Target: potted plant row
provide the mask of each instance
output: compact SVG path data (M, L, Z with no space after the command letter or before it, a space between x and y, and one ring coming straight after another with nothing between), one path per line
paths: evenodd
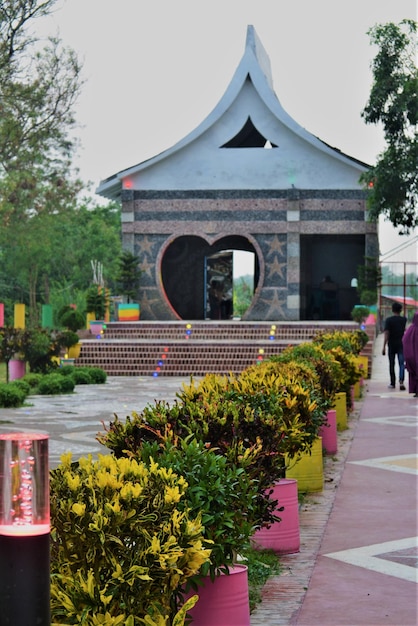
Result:
M189 611L187 602L196 594L202 596L208 580L219 581L225 574L234 572L240 550L252 542L256 532L278 522L281 512L281 503L271 497L274 486L285 478L287 467L303 452L309 453L324 423L324 416L333 403L339 388L347 382L341 362L331 350L323 348L319 340L290 348L281 355L246 370L239 375L224 376L209 374L199 381L192 380L180 390L174 403L158 401L122 420L118 416L96 437L111 453L110 458L119 463L135 463L149 471L157 467L181 476L187 484L183 497L178 500L178 510L201 522L203 545L212 552L194 573L178 580L178 585L171 590L171 616L190 613L196 625L205 624L209 611L204 609L205 617L195 617L203 598ZM93 572L93 580L89 584L102 589L90 594L89 607L106 595L108 579ZM81 476L71 480L56 502L64 502L84 483ZM97 500L80 495L77 502L81 504L88 502L88 516L97 510L111 513L104 503L97 506ZM73 550L77 519L65 524L66 540ZM250 624L247 606L235 621L230 617L229 626ZM90 484L100 491L109 479L98 471ZM54 593L57 615L64 612L64 598L60 609L61 586L59 593ZM154 624L142 615L131 624ZM97 520L98 533L102 528L101 542L106 541L107 533ZM89 587L85 578L78 582L88 595ZM120 481L111 479L114 489L121 489ZM53 508L52 523L61 510ZM111 542L117 541L118 533L114 529ZM89 541L83 539L83 546L89 545ZM77 506L75 512L83 510Z

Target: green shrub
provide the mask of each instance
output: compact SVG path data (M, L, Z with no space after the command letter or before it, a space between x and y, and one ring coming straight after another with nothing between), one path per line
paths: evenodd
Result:
M175 473L184 477L188 486L183 502L178 505L183 509L189 510L191 515L196 516L201 515L205 538L212 542L210 562L206 563L200 571L201 576L209 572L212 578L234 563L236 554L249 547L250 540L256 529L260 527L260 517L265 513L266 499L260 497L257 482L251 478L244 467L238 467L228 462L227 458L216 453L216 451L193 439L182 440L155 432L158 442L145 442L138 448L136 459L144 462L149 466L156 462L160 467L171 468ZM269 501L271 516L276 509L277 502Z
M72 377L67 376L63 376L57 373L44 375L38 384L37 392L41 395L52 395L64 393L70 393L74 390L75 384Z
M54 624L83 624L87 626L109 624L129 626L175 624L183 626L186 608L178 613L175 604L177 589L185 584L189 578L197 573L210 556L210 546L205 545L200 515L192 516L186 507L178 508L186 496L187 484L183 477L177 476L172 469L165 469L152 462L148 466L133 459L116 459L111 455L99 456L98 462L89 457L72 464L70 454L63 457L61 465L51 472L51 617ZM194 604L197 597L193 596L189 603L189 608Z
M5 408L14 408L19 407L23 405L27 395L21 386L15 384L12 382L7 384L3 383L0 383L0 407Z
M84 315L69 305L65 305L58 311L58 320L59 324L76 333L80 329L86 326L86 320Z
M72 367L73 372L71 377L76 385L83 384L92 384L93 380L91 376L88 368L80 367Z
M327 350L323 349L321 345L310 342L305 342L298 345L290 346L277 356L271 357L271 360L281 363L302 362L314 367L318 376L321 392L325 399L332 403L342 384L344 376L339 362Z
M370 310L368 306L357 305L352 309L351 314L351 316L353 320L359 324L362 324L368 316L370 312Z
M318 344L325 350L329 350L336 347L341 347L345 352L358 355L368 342L369 340L367 333L359 328L354 331L330 331L320 332L315 335L313 339L314 343Z
M32 391L38 386L41 379L42 379L43 375L39 373L28 373L20 380L24 380L30 387Z
M73 376L74 368L74 366L70 365L62 365L57 371L57 373L63 376Z
M31 390L31 388L28 382L23 379L25 378L19 378L21 379L16 379L9 383L9 384L14 386L22 390L25 395L26 396L30 394Z
M71 330L65 330L57 333L56 339L58 343L62 348L66 348L67 350L73 346L75 346L79 341L79 337L77 333Z
M88 371L92 380L93 385L94 384L103 384L106 382L107 378L107 374L103 369L96 367L87 367Z
M54 333L44 328L36 328L27 331L22 349L25 360L28 362L31 372L47 373L58 367L54 359L59 356L61 347Z
M118 456L126 454L138 455L144 442L157 442L161 433L171 432L180 439L193 438L226 457L233 466L241 468L245 462L245 471L252 480L256 480L260 496L285 474L285 454L291 459L301 451L309 451L324 420L324 414L311 394L311 390L300 382L297 374L279 370L260 377L260 371L256 368L237 376L222 376L208 373L199 383L192 382L184 386L173 406L164 401L146 406L139 414L135 412L122 423L116 416L104 434L98 436L98 440ZM260 509L260 525L268 519L269 511Z

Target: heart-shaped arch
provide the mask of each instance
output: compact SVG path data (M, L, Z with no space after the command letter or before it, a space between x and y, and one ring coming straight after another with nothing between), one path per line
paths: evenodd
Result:
M208 292L210 284L210 277L208 260L221 253L233 251L245 251L254 253L254 282L253 289L254 291L259 281L260 267L259 256L255 246L245 237L237 235L225 236L219 239L209 241L200 236L190 235L183 235L170 242L162 253L161 264L161 273L162 285L167 301L180 319L205 319L210 317L208 306ZM233 309L227 309L225 320L233 315Z

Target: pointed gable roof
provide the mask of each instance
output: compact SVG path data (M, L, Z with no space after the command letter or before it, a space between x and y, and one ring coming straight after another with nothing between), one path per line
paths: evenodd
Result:
M368 166L330 146L301 127L284 109L274 91L269 58L253 27L248 25L244 54L224 95L209 115L191 132L170 148L147 160L123 170L101 182L97 190L98 194L114 199L119 198L123 188L150 190L199 189L277 189L291 187L290 175L293 179L296 187L307 188L359 188L358 177ZM254 148L272 147L268 159ZM242 148L237 151L229 148Z

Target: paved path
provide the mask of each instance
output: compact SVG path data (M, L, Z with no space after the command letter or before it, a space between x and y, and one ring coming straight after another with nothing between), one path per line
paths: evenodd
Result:
M282 557L283 570L280 576L272 578L266 585L262 602L251 617L251 626L414 626L418 623L417 600L417 437L418 403L406 392L388 389L388 359L381 356L381 336L376 343L372 379L367 382L365 396L349 420L349 429L339 434L338 454L325 462L325 487L322 493L308 495L300 511L301 549L298 554ZM160 377L156 378L110 377L105 385L91 386L77 386L74 394L55 397L33 396L29 399L31 406L15 409L0 409L0 432L15 430L32 430L49 432L50 438L50 465L55 468L62 453L71 449L74 457L107 451L95 441L96 434L102 430L102 421L108 424L115 412L121 418L157 399L174 400L176 393L188 378Z
M15 409L0 409L0 432L21 431L31 431L49 433L49 449L50 467L54 468L59 464L61 455L65 452L71 450L75 459L90 453L96 456L98 452L107 453L106 449L95 440L97 433L103 431L102 422L108 425L115 413L122 419L134 411L140 411L144 406L157 400L174 401L176 392L180 389L183 382L189 383L189 378L167 377L109 377L105 384L97 385L77 385L73 394L54 396L30 396L27 401L28 406Z

